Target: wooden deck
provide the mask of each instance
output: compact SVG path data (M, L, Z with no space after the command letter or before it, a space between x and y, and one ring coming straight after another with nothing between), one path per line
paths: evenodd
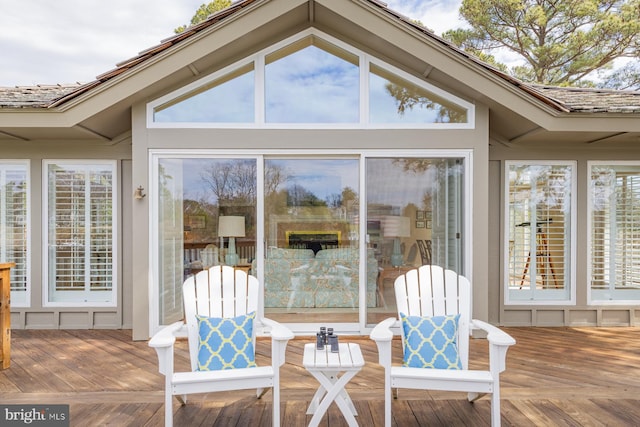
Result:
M640 328L505 328L518 342L508 353L507 371L502 375L502 424L508 426L640 426ZM13 330L11 368L0 372L0 404L70 404L71 426L163 426L163 377L158 373L155 352L144 342L132 342L130 331L98 330ZM490 406L487 397L470 405L463 394L400 390L400 398L393 402L394 423L398 426L486 426L490 420ZM271 391L258 401L252 391L233 392L191 396L189 404L182 407L174 400L175 426L271 426ZM290 341L287 352L287 363L282 369L282 426L304 426L311 420L304 414L317 385L315 379L302 368L302 348L311 338L304 337ZM367 365L349 384L348 389L357 409L359 426L383 426L383 372L377 361L376 345L367 338L351 339L361 345ZM346 426L337 407L333 403L321 426ZM187 368L186 342L180 342L177 354L177 368ZM258 362L264 363L270 352L268 341L258 342ZM486 354L486 340L472 340L471 354ZM488 361L484 356L471 367L484 367Z

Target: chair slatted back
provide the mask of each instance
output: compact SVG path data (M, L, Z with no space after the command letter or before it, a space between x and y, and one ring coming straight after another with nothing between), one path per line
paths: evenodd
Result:
M431 265L423 265L417 269L411 270L396 279L394 285L399 318L401 313L410 316L428 317L460 314L458 337L458 348L463 368L468 369L468 356L471 312L471 285L468 279L451 270L446 270L439 266Z
M197 315L209 317L231 318L257 311L259 295L259 282L257 278L248 274L241 270L237 270L229 266L215 266L187 278L183 285L183 296L192 370L196 370L197 366L198 342L199 344ZM253 329L254 350L255 348L255 328Z

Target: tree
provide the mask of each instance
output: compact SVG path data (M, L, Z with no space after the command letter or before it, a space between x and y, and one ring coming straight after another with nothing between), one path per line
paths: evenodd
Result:
M525 64L511 68L510 73L523 81L564 86L594 86L592 79L597 72L610 71L616 58L631 57L638 58L640 42L640 0L463 0L459 13L473 28L469 30L450 30L442 36L473 54L486 55L498 48L505 48L518 54ZM633 73L617 75L619 88L625 85L620 81L632 77Z
M640 90L640 61L633 61L617 69L613 72L605 76L602 85L604 87L621 90L632 89Z
M189 25L183 25L173 30L177 34L182 33L188 26L192 26L197 24L207 19L211 15L224 9L228 7L232 4L232 0L215 0L206 4L202 4L197 10L195 14L192 18Z

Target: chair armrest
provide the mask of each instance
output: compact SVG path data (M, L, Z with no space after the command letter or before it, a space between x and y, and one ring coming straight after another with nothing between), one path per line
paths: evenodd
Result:
M154 348L171 347L175 343L176 337L176 332L180 331L184 324L182 321L179 321L167 326L163 328L154 335L149 342L149 346Z
M483 321L472 319L471 324L473 328L481 329L487 333L487 339L489 342L489 358L490 370L492 374L497 376L498 374L506 369L506 355L508 348L516 343L515 339L505 332L494 326Z
M155 349L158 357L158 364L159 372L163 374L167 377L173 373L174 364L173 355L173 348L176 338L175 334L183 328L184 323L179 321L165 327L156 333L151 339L148 344L151 347Z
M263 325L270 328L270 333L271 337L275 340L289 340L295 337L290 329L276 321L267 318L263 318L259 320Z
M284 364L286 359L286 348L289 340L293 338L294 334L285 326L273 320L266 318L262 318L261 321L263 325L271 328L270 332L272 340L272 351L271 349L272 359L271 361L275 371L276 369Z
M370 334L370 339L375 341L378 349L379 361L378 363L385 368L386 374L388 376L391 366L392 354L391 355L393 333L390 328L396 326L398 323L397 319L393 318L387 318L374 327Z
M492 344L502 346L510 346L516 343L515 339L505 332L494 326L486 322L475 319L472 319L471 323L473 328L480 329L488 333L487 340Z
M371 339L377 342L380 341L391 341L393 337L393 333L390 328L396 326L398 322L396 318L387 318L376 325L373 329L370 334L370 339Z

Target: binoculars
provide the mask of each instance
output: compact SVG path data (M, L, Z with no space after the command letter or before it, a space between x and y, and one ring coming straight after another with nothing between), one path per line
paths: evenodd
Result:
M333 328L320 327L320 331L316 335L316 350L324 350L325 346L329 346L331 352L335 353L339 352L339 347L338 336L334 333Z

